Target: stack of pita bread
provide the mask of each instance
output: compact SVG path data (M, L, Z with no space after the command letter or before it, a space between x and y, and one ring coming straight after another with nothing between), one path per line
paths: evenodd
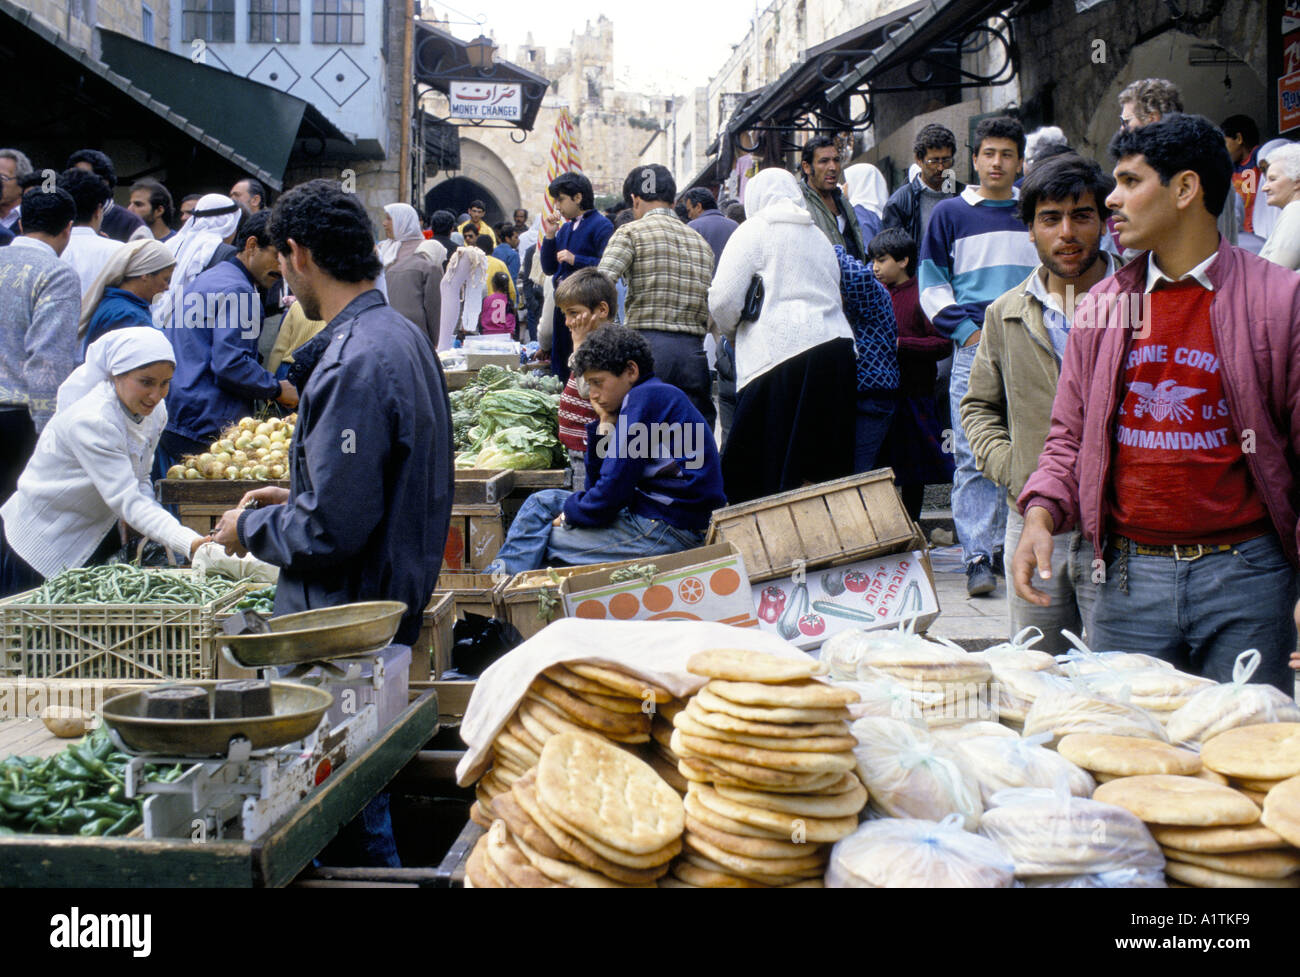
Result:
M1126 701L1092 691L1077 681L1068 688L1044 689L1037 697L1025 717L1023 731L1027 737L1049 732L1056 742L1070 733L1083 732L1146 738L1167 742L1168 738L1160 722L1145 710Z
M1121 699L1146 711L1163 724L1196 694L1217 685L1213 680L1189 674L1173 668L1153 668L1096 672L1081 677L1080 681L1089 688L1108 698Z
M1042 638L1041 629L1030 627L1022 630L1007 643L971 653L971 657L988 665L992 672L992 702L999 721L1017 730L1023 728L1025 717L1036 698L1045 691L1065 688L1066 684L1055 657L1031 646Z
M651 742L652 718L661 708L670 707L674 697L666 690L633 675L608 666L569 661L549 667L533 680L525 697L492 743L493 764L476 785L476 801L469 811L472 821L488 828L496 816L492 800L511 789L515 782L538 763L543 749L551 737L567 732L593 732L615 743L631 747Z
M661 881L661 887L735 887L820 886L831 844L852 833L868 796L855 775L847 705L857 698L852 691L813 680L826 669L811 659L786 659L738 649L701 652L688 661L687 669L710 680L674 717L670 748L679 759L679 771L688 782L682 855L672 866L672 878Z
M516 780L509 792L498 796L494 804L499 820L479 839L466 864L467 887L570 887L574 888L655 887L681 849L684 815L681 799L647 764L602 737L583 732L565 732L548 739L536 768Z
M952 747L940 741L926 728L901 720L882 717L867 717L853 722L851 730L856 741L854 749L858 775L869 793L871 810L878 816L939 821L950 815L958 815L967 830L976 830L983 809L978 782L972 772L958 758Z
M929 724L962 724L971 720L996 718L988 699L992 670L986 662L955 645L931 641L917 635L902 633L894 641L878 644L861 653L858 662L859 677L865 679L877 676L888 676L918 694L931 693L934 699L921 703L921 717Z

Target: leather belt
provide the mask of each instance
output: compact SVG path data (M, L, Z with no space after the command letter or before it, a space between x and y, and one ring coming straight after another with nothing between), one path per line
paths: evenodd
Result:
M1126 549L1130 555L1170 557L1177 561L1192 562L1206 555L1219 554L1232 551L1237 544L1202 544L1198 543L1166 545L1143 544L1122 536L1117 535L1113 537L1118 549Z

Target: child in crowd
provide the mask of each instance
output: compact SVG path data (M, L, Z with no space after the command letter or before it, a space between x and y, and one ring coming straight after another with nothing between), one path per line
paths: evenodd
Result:
M599 418L587 425L587 474L590 487L581 493L550 489L530 496L517 515L500 550L487 572L512 574L556 564L577 566L673 553L702 545L713 511L725 505L720 464L714 440L701 414L680 390L654 377L651 347L638 332L618 325L604 325L591 332L574 355L573 370L588 384L590 400Z
M608 278L593 267L580 269L562 281L555 293L555 301L572 336L575 353L589 334L600 326L612 321L617 302L617 291ZM587 388L576 373L571 372L562 393L559 408L559 438L568 450L570 463L574 473L573 490L580 491L586 488L586 474L587 426L599 418L587 399ZM573 358L571 354L568 365L571 371Z
M508 272L498 271L493 274L491 281L491 291L484 301L480 315L480 334L485 335L505 335L513 337L517 324L515 309L508 293L510 282Z
M898 332L899 396L891 426L881 453L879 464L892 466L906 509L913 520L919 519L925 485L951 483L955 469L950 454L943 451L943 429L934 395L938 362L950 354L952 343L938 334L921 309L915 272L918 245L902 228L889 228L878 233L869 243L868 251L876 278L889 290Z

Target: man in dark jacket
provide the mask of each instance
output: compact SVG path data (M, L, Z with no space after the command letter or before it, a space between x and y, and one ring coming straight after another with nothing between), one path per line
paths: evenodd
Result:
M105 236L121 242L127 242L137 230L145 226L143 221L128 207L118 207L110 197L105 207L100 229ZM117 176L111 159L99 150L83 149L74 153L69 157L65 168L79 168L98 175L112 193L117 184Z
M928 124L919 131L914 144L914 155L921 172L891 195L882 213L882 229L898 227L908 232L912 239L919 244L923 239L934 205L961 192L965 185L956 180L953 171L956 149L955 137L948 128L935 124Z
M696 187L685 192L681 199L685 206L689 217L688 226L700 233L708 243L714 254L714 272L716 273L718 261L729 238L739 225L734 221L722 214L713 194L705 188Z
M450 257L458 250L458 245L451 239L450 235L455 226L455 216L452 212L445 210L436 210L429 216L429 225L432 232L432 240L439 242L446 250L446 257L443 262L444 272Z
M581 174L569 172L556 177L548 187L548 193L555 202L557 214L543 217L542 235L538 243L538 256L544 273L551 276L556 288L572 273L581 268L599 265L606 246L614 231L613 225L607 217L595 209L593 189L589 179ZM553 325L551 362L553 373L566 383L569 375L568 359L573 350L572 338L560 310L556 307Z
M843 172L837 144L828 136L815 136L804 145L801 159L802 187L806 206L814 223L827 237L831 244L843 246L850 255L860 261L866 260L866 249L855 213L839 188L839 182Z

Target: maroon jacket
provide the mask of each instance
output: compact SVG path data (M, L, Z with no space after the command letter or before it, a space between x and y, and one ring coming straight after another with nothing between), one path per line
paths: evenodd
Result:
M898 356L900 372L900 391L903 396L933 396L937 375L937 362L951 354L953 346L951 341L939 335L922 311L916 275L899 285L888 287L894 311L898 334Z
M1221 238L1217 258L1206 272L1214 288L1211 324L1235 437L1247 445L1242 432L1252 432L1254 449L1246 454L1248 468L1292 565L1298 565L1296 482L1300 452L1300 275L1231 245ZM1052 516L1055 533L1080 525L1084 534L1099 551L1106 526L1106 505L1113 453L1116 412L1122 396L1121 369L1134 333L1120 312L1128 312L1130 294L1144 291L1148 258L1145 253L1096 285L1077 305L1052 411L1051 426L1037 470L1031 475L1017 501L1021 511L1040 505Z

